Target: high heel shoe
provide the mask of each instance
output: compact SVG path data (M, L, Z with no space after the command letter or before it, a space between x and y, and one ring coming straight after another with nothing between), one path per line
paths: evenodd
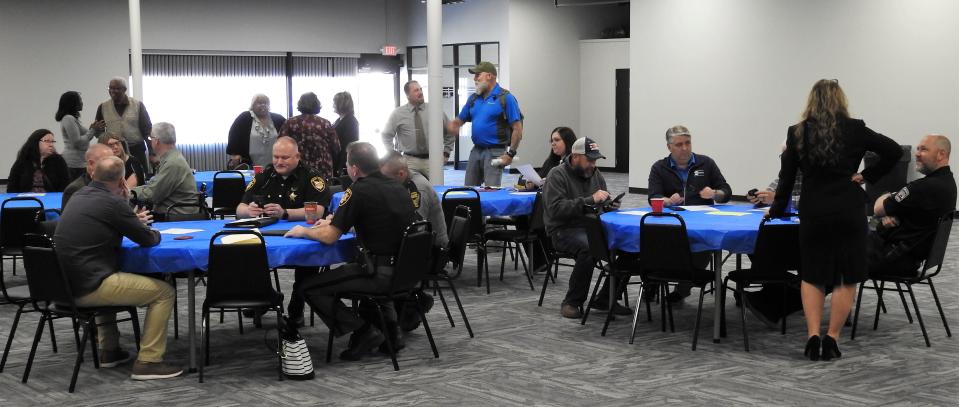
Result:
M809 337L804 351L804 355L808 358L813 361L818 361L820 358L820 349L821 341L818 335L813 336Z
M840 358L842 355L839 349L836 341L832 336L826 335L822 341L821 360L827 361Z

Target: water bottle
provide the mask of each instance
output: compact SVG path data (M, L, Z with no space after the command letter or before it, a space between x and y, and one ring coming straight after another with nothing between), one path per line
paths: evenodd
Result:
M491 160L490 165L494 167L498 167L500 168L504 167L503 162L504 161L500 158L496 158L496 159Z

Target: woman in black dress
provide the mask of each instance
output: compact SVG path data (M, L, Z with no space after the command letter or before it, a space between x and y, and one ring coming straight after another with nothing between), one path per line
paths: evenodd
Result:
M797 170L803 173L800 199L802 206L800 229L801 277L802 300L807 323L808 338L804 354L812 360L840 358L837 340L851 308L858 283L867 279L866 241L867 233L866 196L861 184L875 182L892 169L902 153L900 146L889 138L868 129L862 120L850 118L845 95L837 81L823 79L813 85L801 122L788 128L786 150L782 155L778 189L769 215L776 217L785 214L790 199ZM827 334L820 341L821 319L824 305L825 287L832 287L831 309ZM856 173L866 151L878 153L878 163Z
M336 94L333 99L334 110L339 116L333 125L339 138L341 148L339 153L334 159L334 176L345 173L346 159L346 146L351 143L359 140L359 125L354 113L354 104L350 93L344 91Z

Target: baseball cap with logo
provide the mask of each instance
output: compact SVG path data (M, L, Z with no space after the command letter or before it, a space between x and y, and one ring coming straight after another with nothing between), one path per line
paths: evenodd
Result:
M485 72L493 74L493 75L497 75L497 71L495 67L491 62L483 61L476 65L474 68L468 69L469 73L474 75L478 73Z
M599 152L598 146L593 140L587 137L579 138L573 143L571 149L571 154L581 154L586 155L590 160L605 159L607 158Z

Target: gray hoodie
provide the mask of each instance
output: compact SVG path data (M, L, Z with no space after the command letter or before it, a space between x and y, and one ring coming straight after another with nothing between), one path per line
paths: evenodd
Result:
M548 173L544 187L544 219L547 233L551 234L560 229L582 227L583 218L586 213L585 206L594 204L590 195L599 190L607 190L606 181L598 168L591 177L585 178L575 173L570 163L565 162L555 167Z

